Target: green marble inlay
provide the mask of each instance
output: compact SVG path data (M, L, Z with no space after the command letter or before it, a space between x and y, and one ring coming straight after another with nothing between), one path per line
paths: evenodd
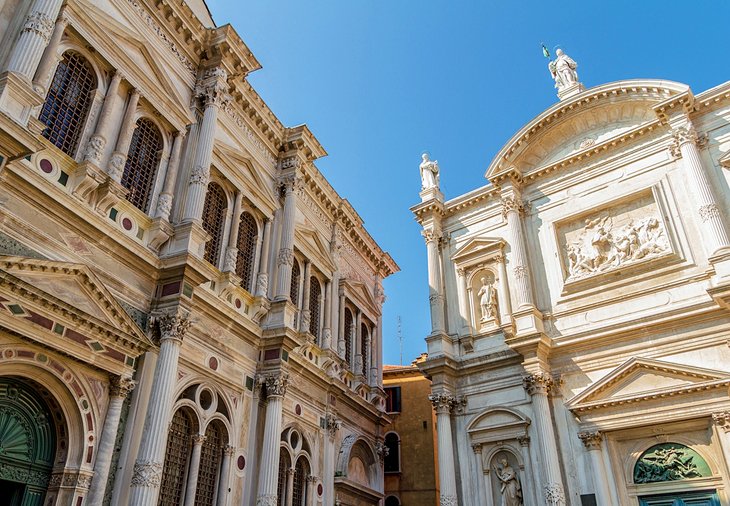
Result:
M0 233L0 255L19 256L40 259L47 259L36 251L28 247L11 237L1 232Z
M706 462L696 451L689 447L678 443L663 443L651 447L641 455L634 468L634 483L650 483L680 480L711 476L712 472Z
M69 176L66 172L62 171L61 170L58 181L60 185L66 186Z

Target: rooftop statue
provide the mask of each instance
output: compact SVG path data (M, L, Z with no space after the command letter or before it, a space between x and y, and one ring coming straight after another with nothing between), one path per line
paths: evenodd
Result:
M422 190L434 188L439 189L439 169L438 162L430 160L428 153L422 153L422 162L420 165L420 171L422 183Z
M556 54L556 60L550 61L548 66L552 76L555 81L555 86L559 92L564 90L569 87L579 84L577 70L577 63L562 51L562 49L557 49Z

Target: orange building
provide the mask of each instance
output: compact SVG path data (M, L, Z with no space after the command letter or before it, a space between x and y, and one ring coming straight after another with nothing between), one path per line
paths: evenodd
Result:
M416 364L427 357L423 354L409 366L384 365L383 370L383 384L387 396L386 409L392 420L385 433L385 443L389 451L384 463L384 480L385 506L439 505L437 446L435 423L435 417L429 397L431 390L431 382L422 375Z

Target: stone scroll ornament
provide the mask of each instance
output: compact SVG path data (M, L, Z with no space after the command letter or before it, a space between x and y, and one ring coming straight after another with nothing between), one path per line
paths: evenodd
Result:
M663 443L650 448L643 453L635 465L634 470L634 483L640 484L680 480L711 476L711 471L705 460L693 449L684 445L676 443Z
M651 216L636 220L632 219L623 226L614 226L611 217L606 216L586 220L583 230L576 239L567 243L565 248L568 262L568 282L621 267L641 260L653 258L670 252L670 246L662 222L656 217Z

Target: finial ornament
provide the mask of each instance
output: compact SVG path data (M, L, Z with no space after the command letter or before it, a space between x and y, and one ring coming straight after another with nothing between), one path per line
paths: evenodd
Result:
M555 59L550 61L548 65L549 70L555 82L555 87L558 91L558 97L562 100L578 93L584 90L584 86L578 81L577 67L577 63L560 49L556 49ZM543 52L548 58L549 55L543 45Z

